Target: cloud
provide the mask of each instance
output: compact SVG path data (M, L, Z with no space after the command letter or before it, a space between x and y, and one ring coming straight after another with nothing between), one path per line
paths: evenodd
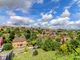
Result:
M3 25L9 26L13 26L13 22L9 21L5 22L7 23L3 23Z
M43 28L56 29L79 29L80 25L80 20L76 21L70 21L70 18L68 17L63 18L59 17L60 18L53 19L49 21L37 21L30 18L18 16L11 16L10 20L11 18L12 20L11 21L7 21L6 25L9 26L10 25L11 26L15 26L13 25L18 26L32 27L37 28L38 27ZM13 23L13 21L14 21L14 22Z
M15 16L17 14L15 12L8 10L10 11L6 11L6 14L9 16Z
M52 2L59 2L61 0L52 0Z
M25 26L37 28L38 27L43 28L56 29L79 29L80 25L80 20L72 21L71 21L69 17L71 13L67 10L69 9L65 9L65 11L63 11L63 13L59 16L61 17L55 18L54 17L52 14L53 13L41 13L41 16L43 16L39 19L35 20L28 17L19 16L12 14L12 10L10 16L10 21L9 21L5 24L9 25L13 26L11 25L15 25L18 26L16 25L21 26ZM79 15L79 14L78 13L78 15Z
M15 22L15 23L24 24L30 24L36 22L32 19L27 17L17 16L11 16L10 19L11 20Z
M79 20L80 18L80 12L76 12L75 14L72 14L72 20L74 17L74 20Z
M72 0L69 4L69 5L64 8L68 8L68 9L74 6L75 5L80 8L80 0Z
M44 21L48 21L52 19L53 17L54 16L50 13L48 14L47 12L46 14L42 13L41 14L42 18L40 18Z
M71 2L69 6L72 7L73 4L77 4L78 7L80 7L80 0L73 0L72 3Z
M65 9L65 11L63 11L63 13L59 16L61 17L55 18L54 19L52 15L51 19L47 19L50 17L48 15L52 14L51 15L53 14L51 13L47 14L49 13L43 14L41 15L44 17L41 17L45 19L45 22L44 20L42 21L38 24L35 24L44 28L57 29L76 29L74 28L79 29L80 25L80 20L72 21L71 22L70 17L71 13L67 10L69 9ZM78 14L79 16L79 13Z
M43 0L0 0L0 7L6 7L6 8L19 10L25 11L32 7L33 4L36 3L40 4L43 3Z
M77 2L78 7L80 7L80 0L76 0Z
M69 18L67 17L63 18L60 18L54 19L50 21L50 24L55 25L53 26L62 25L63 26L68 24L69 22Z
M9 20L7 16L0 16L0 25L4 24L3 23L8 21Z
M80 12L79 12L77 13L75 14L80 17Z
M37 0L37 3L43 3L45 1L41 0Z
M70 19L68 18L60 18L52 20L50 22L50 27L49 25L50 29L52 27L54 29L80 29L80 20L74 21L70 21Z
M68 9L64 9L66 10L61 14L61 17L66 18L64 17L69 17L70 15L70 11L69 13Z

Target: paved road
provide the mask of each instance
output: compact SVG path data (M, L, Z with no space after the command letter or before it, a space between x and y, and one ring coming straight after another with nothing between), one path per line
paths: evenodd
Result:
M24 52L24 48L16 48L18 49L14 49L13 52L14 53L20 53Z
M12 51L8 52L2 52L0 55L0 60L11 60L12 56Z

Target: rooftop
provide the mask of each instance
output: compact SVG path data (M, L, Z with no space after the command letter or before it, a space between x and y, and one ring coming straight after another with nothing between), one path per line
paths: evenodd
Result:
M26 41L26 38L24 37L17 37L15 38L14 38L12 42L21 42Z

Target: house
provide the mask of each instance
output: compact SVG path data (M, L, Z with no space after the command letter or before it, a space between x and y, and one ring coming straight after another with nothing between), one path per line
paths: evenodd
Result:
M0 37L0 47L2 47L3 43L3 37Z
M48 38L55 38L56 34L56 32L51 30L44 30L38 37L44 38L45 40L46 36Z
M26 38L24 37L15 37L12 42L13 49L14 48L18 48L25 47L27 44Z

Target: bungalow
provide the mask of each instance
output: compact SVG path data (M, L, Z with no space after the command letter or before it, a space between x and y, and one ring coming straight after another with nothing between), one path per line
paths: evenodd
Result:
M18 48L25 47L27 44L26 38L24 37L17 37L13 39L12 44L13 48Z

